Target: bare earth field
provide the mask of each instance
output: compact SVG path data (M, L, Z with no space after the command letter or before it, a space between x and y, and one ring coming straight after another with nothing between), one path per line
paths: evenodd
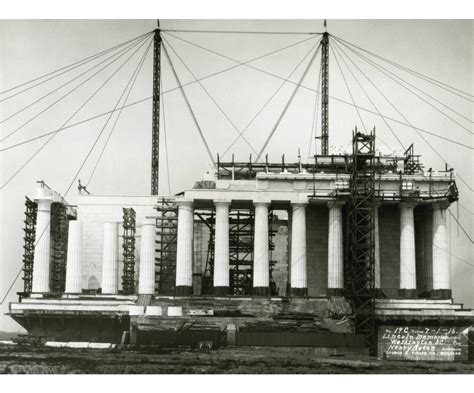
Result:
M153 349L137 351L133 350L105 350L56 348L36 347L38 348L0 345L0 374L157 374L397 374L401 373L420 374L436 373L451 374L474 374L474 364L383 361L367 357L316 357L310 349L302 348L243 347L235 348L228 348L207 352L188 350L173 350Z

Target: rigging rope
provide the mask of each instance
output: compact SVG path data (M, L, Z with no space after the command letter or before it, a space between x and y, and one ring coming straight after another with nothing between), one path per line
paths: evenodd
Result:
M319 41L315 43L293 69L284 80L273 93L265 102L262 107L261 107L247 124L242 131L244 134L247 130L253 123L276 95L290 79L300 66L321 41L320 39ZM223 158L230 150L235 144L238 141L239 137L234 139L234 140L224 152L221 157Z
M204 50L235 62L265 74L281 80L285 80L285 78L267 71L251 65L247 63L249 62L244 63L232 58L228 56L215 51L204 47L191 41L183 39L179 37L172 35L174 37ZM378 116L382 116L389 120L393 121L400 124L413 128L414 126L410 124L398 120L386 115L381 115L367 108L355 105L357 108L363 111L374 114ZM473 149L473 147L464 144L442 136L438 134L434 133L418 127L414 127L421 132L429 134L438 138L447 140L451 142L467 148L469 149ZM350 106L354 106L354 104L334 96L329 96L330 99ZM299 86L304 89L320 94L322 93L317 90L301 84ZM298 86L299 83L288 80L287 82ZM162 94L169 92L169 90Z
M45 147L56 135L60 130L65 129L67 124L80 112L105 85L115 76L136 53L143 45L143 43L117 68L91 95L87 99L62 125L57 131L51 133L51 137L47 140L36 150L34 154L27 159L7 180L0 188L2 189L11 181L17 176L19 172L25 168L33 159L36 155L40 153Z
M405 83L411 86L409 83L403 80L398 77L400 80L396 79L389 74L397 76L376 63L369 59L365 56L349 47L347 48L363 59L369 64L385 75L396 83L401 86L421 100L441 114L468 132L472 135L473 133L471 130L441 110L425 99L414 92L404 84ZM447 108L453 111L457 114L463 117L464 116L455 111L448 107ZM423 93L430 97L427 93ZM472 122L469 118L468 121ZM441 104L445 106L442 102Z
M173 74L181 89L182 94L195 124L198 130L199 134L213 165L214 165L214 157L211 151L203 133L198 121L191 106L186 94L183 88L174 66L169 55L165 44L163 43L162 47L165 55L171 67Z
M369 51L337 36L331 35L335 38L351 46L371 55L384 61L407 72L417 76L424 80L448 91L464 99L468 100L472 102L473 100L462 96L448 89L452 89L467 96L474 98L474 95L463 91L440 81L418 72L400 64Z
M35 85L27 88L10 96L0 100L2 102L7 100L22 93L42 84L78 67L106 54L114 50L126 45L143 37L154 32L152 31L136 37L117 45L88 57L55 70L47 73L28 81L0 92L0 94L4 94L8 92L24 86L31 83L60 71L71 68L63 72L50 78ZM77 67L69 68L76 65L79 64Z
M333 54L341 74L347 90L351 99L357 114L362 124L364 130L367 132L367 129L360 113L358 109L350 89L344 74L341 67L338 59L334 50L333 50L331 44L329 47Z
M53 90L35 100L29 104L25 106L19 110L0 120L0 124L1 124L9 120L39 102L53 94L81 77L82 76L88 73L97 67L118 54L122 52L127 52L128 48L130 50L142 41L138 41L116 53L85 71L66 82Z
M63 199L65 199L80 172L86 163L91 154L110 119L111 115L110 115L91 147L88 152L74 176L71 182L66 190L63 194ZM19 277L23 268L22 266L13 281L0 303L0 305L4 303L15 283ZM38 238L35 242L35 248L46 231L50 226L51 221L54 217L57 211L56 209L51 215L50 219L48 223L43 230ZM128 86L132 79L130 79L116 104L114 109L116 109L124 94Z
M198 81L202 81L209 78L216 76L223 73L240 67L264 58L269 56L286 50L290 48L295 47L306 42L315 39L313 36L296 42L281 48L271 51L259 56L246 61L242 62L235 60L231 60L238 64L232 66L208 75L198 79ZM195 46L200 47L201 49L209 51L216 54L220 56L225 56L219 53L214 52L182 38L168 33L167 35L174 38ZM180 89L180 86L166 90L160 94L164 94ZM198 82L196 81L193 81L182 84L182 88L193 84Z
M419 136L431 149L446 165L450 166L448 162L444 158L431 144L420 132L424 132L438 137L442 139L447 139L451 142L461 145L470 149L472 149L472 147L465 145L459 143L448 138L445 138L433 133L428 132L412 125L410 122L390 100L377 88L373 82L371 82L374 87L382 94L387 101L397 112L405 121L407 125L409 125ZM474 191L469 184L469 183L465 181L461 175L457 174L457 178L459 178L466 186L470 191ZM389 119L403 124L405 124L394 119L391 119L387 117ZM365 74L363 75L369 80L371 80ZM344 46L347 47L344 43L340 43ZM359 70L361 68L357 67Z
M34 116L11 132L5 137L0 140L0 143L4 141L8 138L13 135L27 125L61 101L86 83L105 69L114 63L131 50L140 43L137 43L130 47L106 65L70 90L65 94L42 110ZM105 60L106 61L110 59L110 58L116 56L114 55ZM88 72L97 66L95 66L87 71ZM145 41L143 40L140 42L142 43ZM101 64L105 61L98 63Z
M380 115L380 111L372 100L360 81L357 79L355 75L350 68L342 55L341 54L341 59L349 72L362 90L367 98L379 115ZM405 146L384 117L382 117L383 121L394 136L403 149L406 150ZM339 47L336 41L334 39L333 43L334 53L336 53L336 50L339 54L342 52L349 60L351 60ZM341 50L341 51L340 53L339 50Z
M230 34L259 34L270 35L274 34L281 35L320 35L323 33L317 32L300 32L286 31L288 32L282 31L241 31L219 30L197 30L175 29L162 29L161 32L169 32L192 33L207 33Z
M253 152L257 153L253 146L252 146L248 140L238 128L235 124L226 113L200 81L199 82L196 76L179 55L167 39L163 37L163 39L184 66L192 76L206 94L231 125L234 129L239 135L240 138L241 136Z
M86 187L90 187L89 186L99 164L106 148L109 142L122 113L123 108L120 109L108 135L92 171L86 183ZM139 74L142 68L144 62L154 40L150 40L149 44L132 74L131 79L132 80L130 87L123 103L124 106L127 102L129 97L132 91ZM126 90L128 86L128 83L127 85Z
M319 45L316 49L301 77L297 85L293 91L288 101L280 115L262 147L259 152L256 160L258 160L262 154L265 150L268 144L275 133L281 121L286 113L294 98L299 89L300 86L307 74L318 52L322 45Z

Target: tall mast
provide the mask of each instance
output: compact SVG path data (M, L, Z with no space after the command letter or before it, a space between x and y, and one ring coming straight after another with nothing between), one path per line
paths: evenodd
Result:
M325 19L324 26L326 30L323 34L321 45L322 54L321 57L321 128L321 155L329 155L328 143L329 135L328 129L329 123L328 103L329 89L329 34L327 31L327 23Z
M151 195L158 195L159 169L159 133L160 111L160 93L161 71L161 46L160 25L158 19L157 23L158 27L154 33L154 46L153 69L153 96L152 119L152 138L151 161Z

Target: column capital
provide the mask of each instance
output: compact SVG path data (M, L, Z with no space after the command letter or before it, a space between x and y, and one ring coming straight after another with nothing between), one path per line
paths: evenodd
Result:
M253 201L253 205L256 206L262 206L266 207L270 206L270 202L262 201Z
M327 202L328 209L329 208L342 208L346 202L341 200L334 200Z
M432 205L430 205L433 210L443 210L448 208L449 206L449 202L445 200L441 201L437 201L430 204Z
M231 202L231 200L225 199L215 199L217 200L213 200L214 205L217 206L230 206Z
M294 207L301 207L306 208L306 207L308 204L308 202L300 201L293 201L295 202L291 202L291 206Z
M183 206L184 207L193 207L194 203L194 201L193 199L189 199L179 198L181 199L176 199L176 201L175 201L178 206L179 207Z
M412 208L414 209L417 205L417 203L413 201L403 201L401 202L400 202L399 206L400 210L402 208Z

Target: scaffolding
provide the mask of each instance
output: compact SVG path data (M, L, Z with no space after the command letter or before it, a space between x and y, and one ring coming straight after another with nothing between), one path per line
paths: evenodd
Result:
M23 270L24 274L23 278L24 282L24 288L23 292L27 294L32 292L32 283L33 267L35 246L37 210L37 203L26 197L25 206L24 246L23 263Z
M59 293L63 293L65 289L66 269L68 235L69 222L68 219L67 209L64 203L58 202L53 202L51 208L51 234L52 252L51 256L52 288L52 292Z
M253 284L253 262L254 242L254 214L253 209L248 209L241 208L230 210L229 215L229 295L238 296L246 296L252 294ZM203 223L208 227L210 231L206 261L203 278L202 294L212 294L214 266L214 250L215 224L214 211L197 214ZM270 278L270 287L272 296L276 294L276 285L272 277L272 272L275 262L271 260L271 252L275 247L272 239L275 233L272 228L273 214L270 210L269 215L269 234L270 268L269 272Z
M346 295L351 301L355 316L354 325L356 333L363 334L366 339L366 343L373 354L375 350L376 329L375 320L375 290L374 286L375 266L375 231L374 227L375 199L375 168L374 164L375 148L375 130L369 134L362 134L356 130L353 134L353 164L351 169L349 203L347 209L346 244Z
M201 213L197 215L205 225L209 228L209 235L207 252L206 257L206 262L203 275L202 281L202 285L201 294L206 295L212 294L213 288L214 265L215 235L215 215L213 210L209 214L205 215Z
M155 259L156 275L155 284L156 292L161 295L174 295L175 285L176 260L177 246L177 232L178 208L173 198L159 198L157 207L158 215L156 219L157 236L155 242L157 246L157 255Z
M123 264L122 287L122 292L125 294L134 294L135 282L135 244L136 222L136 214L133 208L123 208Z
M254 212L250 209L237 209L230 212L229 232L229 262L230 266L229 287L229 293L232 295L251 295L253 286L253 264L254 242Z

